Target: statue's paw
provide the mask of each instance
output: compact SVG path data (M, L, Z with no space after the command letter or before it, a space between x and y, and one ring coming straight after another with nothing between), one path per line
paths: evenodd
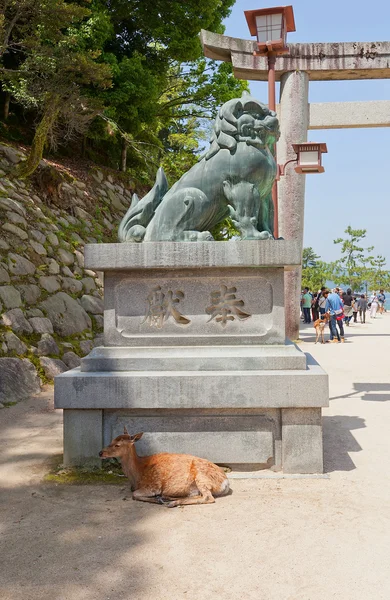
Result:
M258 236L257 239L274 239L273 235L269 232L267 231L261 231L263 232L258 232Z
M256 230L253 230L244 232L241 239L246 240L261 240L274 239L271 233L267 231L264 231L260 232Z
M199 233L198 241L214 241L214 239L212 235L209 231L204 231Z
M139 225L135 225L127 232L126 237L126 242L141 242L144 238L146 230L143 226Z
M177 240L195 242L198 241L214 241L214 239L210 232L206 231L201 232L194 230L190 231L185 231L181 234L180 238L177 238Z

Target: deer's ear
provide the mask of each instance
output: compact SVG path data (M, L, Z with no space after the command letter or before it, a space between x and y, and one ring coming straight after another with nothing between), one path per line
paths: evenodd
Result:
M133 442L138 442L136 441L140 440L143 435L143 432L139 432L141 433L138 433L132 436L132 438L131 438Z
M124 433L125 435L129 435L127 429L125 425L124 427Z

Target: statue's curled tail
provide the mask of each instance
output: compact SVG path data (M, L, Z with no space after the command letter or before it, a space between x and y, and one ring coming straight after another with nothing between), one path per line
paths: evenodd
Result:
M161 202L168 189L168 183L163 169L159 168L157 172L156 179L154 186L141 201L136 194L133 195L130 207L121 222L118 231L118 237L120 242L141 242L144 237L146 229L156 209Z

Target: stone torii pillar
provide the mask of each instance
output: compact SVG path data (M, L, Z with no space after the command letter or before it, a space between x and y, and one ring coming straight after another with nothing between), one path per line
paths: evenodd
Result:
M329 103L330 110L326 111L326 104L309 105L308 98L309 80L377 79L390 78L390 42L348 42L344 43L308 43L288 44L289 53L276 57L275 72L276 80L281 82L278 116L281 124L281 137L277 147L278 161L281 165L296 156L290 144L306 142L309 128L336 128L390 126L390 102ZM202 30L201 41L205 57L232 63L234 75L239 79L267 81L268 75L267 57L253 55L258 46L255 41L229 37ZM297 174L290 166L278 184L279 204L279 234L286 239L297 239L303 247L304 204L305 196L305 175ZM286 336L294 340L299 338L299 327L301 279L301 267L285 273ZM372 118L372 104L380 104L378 119ZM343 117L333 114L335 108L344 106ZM324 112L327 116L321 119Z

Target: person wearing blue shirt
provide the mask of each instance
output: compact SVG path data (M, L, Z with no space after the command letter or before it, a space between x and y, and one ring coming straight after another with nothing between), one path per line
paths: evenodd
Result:
M329 324L330 328L330 342L337 343L344 339L344 333L342 328L340 324L341 339L337 329L336 323L337 321L337 317L343 314L343 304L339 294L334 292L330 293L328 289L323 293L326 298L325 311L330 313L330 320Z

